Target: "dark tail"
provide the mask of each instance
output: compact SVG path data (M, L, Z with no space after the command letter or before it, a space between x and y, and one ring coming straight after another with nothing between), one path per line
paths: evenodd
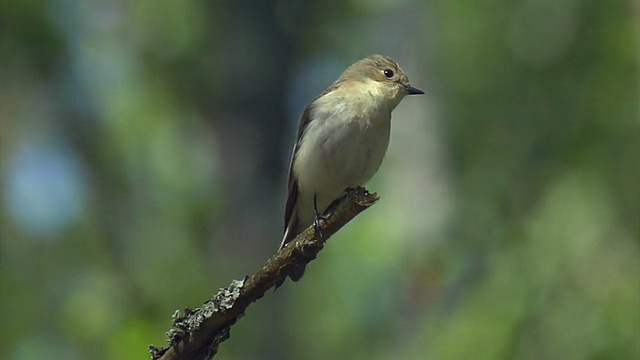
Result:
M297 217L291 220L287 227L281 244L279 250L281 249L288 243L295 239L295 237L304 229L298 229L298 221ZM304 265L299 265L295 267L289 275L290 279L295 282L301 279L303 275L305 270L306 264L302 264Z
M295 282L296 282L301 279L304 273L306 266L306 264L303 264L296 266L289 275L290 279Z

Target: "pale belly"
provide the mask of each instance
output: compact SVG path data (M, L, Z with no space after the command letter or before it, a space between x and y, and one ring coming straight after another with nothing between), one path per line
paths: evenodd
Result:
M317 197L318 211L322 214L331 203L342 195L345 189L364 185L376 173L382 162L388 146L390 129L390 113L389 116L374 122L353 121L349 122L329 120L321 126L310 125L297 155L293 170L298 180L299 194L297 205L301 228L310 225L313 220L313 198Z

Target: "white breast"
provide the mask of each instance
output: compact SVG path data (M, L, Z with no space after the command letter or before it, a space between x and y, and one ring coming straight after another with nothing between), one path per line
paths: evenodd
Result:
M313 196L318 195L318 210L322 212L331 202L339 197L346 188L364 185L377 171L385 155L389 140L391 110L379 105L377 89L369 85L344 89L350 91L334 91L316 100L310 115L311 119L304 134L293 165L293 173L297 177L300 194L298 207L305 213L309 212L303 208L310 209L312 218Z

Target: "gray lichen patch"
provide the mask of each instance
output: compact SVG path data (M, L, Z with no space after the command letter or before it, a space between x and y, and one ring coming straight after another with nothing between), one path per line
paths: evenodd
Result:
M240 295L246 279L241 280L232 280L231 284L226 288L221 288L213 298L205 302L201 307L191 311L187 309L184 316L174 314L174 327L180 329L191 332L197 330L205 320L217 313L226 311L232 307Z
M217 294L212 298L208 300L199 308L194 309L186 308L183 314L177 309L172 316L173 327L166 333L170 347L177 343L189 332L193 332L200 328L203 322L218 313L224 312L232 308L236 301L239 297L246 280L246 278L241 280L232 280L231 284L226 288L220 288ZM159 349L150 344L149 350L154 360L167 349Z

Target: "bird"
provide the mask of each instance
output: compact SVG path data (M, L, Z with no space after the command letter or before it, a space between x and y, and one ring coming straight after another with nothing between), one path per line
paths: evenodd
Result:
M336 81L308 104L299 119L297 134L289 166L287 192L284 214L284 235L280 246L281 250L312 224L320 235L319 220L330 204L345 194L347 190L364 185L378 171L387 150L390 136L391 114L405 96L423 94L422 90L412 86L406 74L396 61L384 55L371 55L360 60L348 67ZM288 276L294 281L298 281L304 273L305 265L298 265Z

